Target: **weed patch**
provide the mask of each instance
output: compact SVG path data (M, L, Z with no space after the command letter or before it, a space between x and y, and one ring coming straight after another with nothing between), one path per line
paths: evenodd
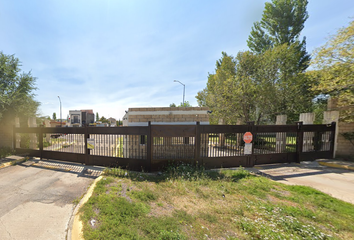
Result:
M208 171L196 165L181 164L168 166L165 171L157 174L131 172L120 169L105 169L105 176L97 185L91 198L82 208L82 220L84 224L84 239L354 239L354 206L336 199L309 187L283 185L262 177L251 174L242 168L235 170Z

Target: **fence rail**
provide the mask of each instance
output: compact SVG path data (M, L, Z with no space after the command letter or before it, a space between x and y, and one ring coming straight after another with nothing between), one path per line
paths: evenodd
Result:
M136 170L155 170L162 167L172 160L191 162L201 164L207 168L224 167L252 166L258 164L266 164L284 162L298 162L304 160L313 160L319 158L333 158L335 123L327 125L303 125L301 121L294 125L255 125L251 122L247 125L202 125L198 123L194 125L150 125L143 127L113 127L109 128L93 127L71 128L67 127L59 128L46 128L42 127L24 128L14 128L14 145L17 152L25 152L33 156L43 158L77 162L91 165L114 166L126 167ZM245 132L251 132L253 137L251 154L246 154L243 136ZM88 150L88 139L94 146L93 150Z

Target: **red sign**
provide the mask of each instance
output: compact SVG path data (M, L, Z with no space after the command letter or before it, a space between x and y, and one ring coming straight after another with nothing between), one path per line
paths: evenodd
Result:
M251 143L253 139L253 136L251 132L246 132L243 137L244 142L247 143Z

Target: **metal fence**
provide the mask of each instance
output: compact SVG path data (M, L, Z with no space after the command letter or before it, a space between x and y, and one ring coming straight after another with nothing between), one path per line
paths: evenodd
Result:
M157 170L173 160L191 162L201 164L208 168L225 167L252 166L256 164L265 164L283 162L298 162L302 160L313 160L319 158L332 158L333 154L334 142L335 123L328 125L304 125L300 122L295 125L255 125L251 122L247 125L194 125L150 125L146 127L113 127L109 128L95 127L71 128L67 127L59 128L14 128L14 145L17 152L25 152L31 155L43 158L77 162L85 164L109 166L119 166L137 170ZM251 153L246 154L243 138L244 132L251 132L253 136ZM88 141L93 145L93 150L88 149Z

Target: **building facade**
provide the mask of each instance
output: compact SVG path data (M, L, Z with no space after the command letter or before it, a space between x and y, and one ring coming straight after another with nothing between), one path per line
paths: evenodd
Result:
M68 126L73 127L81 127L89 124L93 124L94 122L94 115L93 110L70 110L69 113L69 119Z

